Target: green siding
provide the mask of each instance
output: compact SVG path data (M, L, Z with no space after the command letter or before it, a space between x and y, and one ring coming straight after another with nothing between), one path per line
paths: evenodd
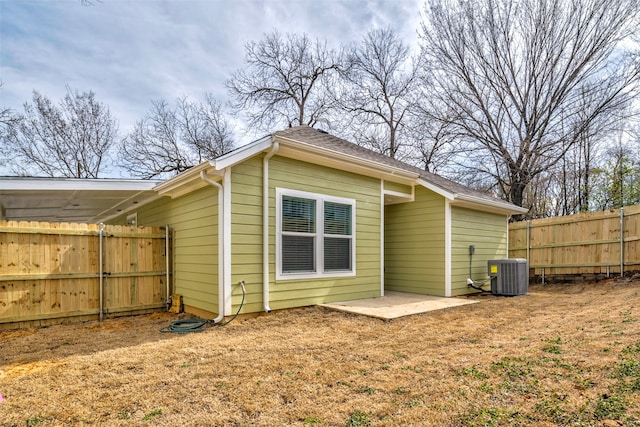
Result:
M474 244L475 250L472 260L472 279L476 281L484 281L487 277L487 260L507 257L507 218L503 215L494 214L456 207L452 207L452 251L451 260L452 268L452 296L467 294L477 291L467 286L466 280L469 276L469 267L470 263L469 246Z
M262 297L262 272L263 258L262 235L263 231L262 204L262 155L247 160L231 168L231 272L232 294L232 310L235 314L241 301L241 290L237 284L244 280L247 293L242 313L259 312L263 310Z
M273 310L335 301L375 297L380 295L381 186L379 180L283 157L275 156L270 161L269 202L269 241L270 305ZM356 199L356 276L306 279L276 280L275 240L276 187L347 198ZM218 312L218 207L217 189L208 186L175 199L163 198L137 209L138 224L157 226L170 225L174 231L173 250L174 280L175 292L182 294L186 305L214 313ZM415 202L385 206L385 257L384 262L385 288L389 290L445 296L445 198L423 187L415 187ZM230 184L231 192L231 268L232 312L237 311L242 297L239 281L245 281L247 294L242 313L263 311L262 200L262 156L257 156L232 167ZM507 229L505 216L451 207L452 235L452 296L470 293L465 281L469 275L469 245L475 245L472 279L485 280L487 259L505 258L507 247ZM392 191L407 190L402 187L385 183L385 188ZM127 215L122 215L112 223L124 223Z
M385 289L396 291L445 296L445 203L444 198L422 187L416 187L414 202L386 206L385 211Z
M140 207L137 211L139 225L152 226L163 226L168 223L173 231L173 260L174 270L173 274L174 292L182 295L184 304L214 313L218 313L218 215L217 190L212 187L206 187L175 199L165 197ZM125 223L126 215L114 220L114 223Z
M366 298L380 296L381 219L381 185L380 180L278 156L274 156L270 161L269 203L270 221L270 305L273 310L328 302ZM321 279L303 279L275 280L276 267L275 262L275 187L304 191L356 200L356 276ZM262 242L258 237L257 242Z

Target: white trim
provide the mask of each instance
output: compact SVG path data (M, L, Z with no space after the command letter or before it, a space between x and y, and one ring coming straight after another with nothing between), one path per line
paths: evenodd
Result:
M380 295L381 297L385 295L385 225L385 199L384 180L380 180L381 185L380 206Z
M454 205L461 207L466 207L487 212L510 215L515 213L522 214L528 212L528 208L522 208L508 202L497 199L493 199L489 200L476 196L461 194L455 194Z
M320 279L338 277L351 277L356 276L356 200L322 194L276 187L276 280L313 279ZM315 200L317 202L316 209L316 229L315 250L316 272L294 273L283 273L282 268L282 256L281 252L282 244L282 196L298 197ZM324 272L324 202L330 202L343 204L352 206L351 213L351 271L338 271Z
M415 194L414 190L415 186L411 185L412 193L410 194L395 191L387 190L382 189L382 193L384 197L383 202L386 204L393 204L411 202L415 201ZM393 199L390 201L386 201L387 197L391 197Z
M210 164L218 170L221 170L235 165L243 161L248 158L252 157L269 148L272 146L273 136L269 135L239 148L219 157L214 160L210 161Z
M274 155L275 155L279 147L279 143L275 142L272 146L271 150L267 153L263 159L263 236L263 310L268 313L271 312L270 303L270 290L269 239L269 159Z
M175 198L185 194L196 189L204 187L207 183L200 179L200 174L203 170L206 174L208 170L212 168L212 165L208 160L187 170L171 178L166 181L155 186L154 189L158 194L162 196L166 195Z
M509 215L506 219L506 251L505 258L508 259L509 257L509 222L510 218Z
M231 241L231 187L232 183L231 176L231 167L225 170L223 181L224 202L223 205L223 235L224 271L224 278L223 282L225 299L224 310L224 315L230 315L232 312L232 297L231 293L232 267L231 260L232 256L231 251L232 246Z
M444 189L429 182L421 178L420 177L417 181L418 184L444 197L445 199L452 200L456 197L456 194L445 190Z
M218 249L224 247L224 214L223 210L224 202L224 190L221 184L210 177L206 175L205 171L200 171L200 179L210 185L216 188L218 203L217 202L218 218ZM225 279L224 268L224 251L218 250L218 316L211 321L214 323L219 323L224 317L224 306L225 302L224 293L225 288L223 284Z
M219 174L226 169L231 167L249 158L254 156L268 148L272 145L272 136L267 136L239 148L216 159L203 162L157 185L154 189L161 195L166 195L175 198L201 188L205 185L199 178L201 172L214 168Z
M452 293L452 258L452 230L451 207L450 201L445 198L445 297L451 297Z
M417 180L418 184L442 196L456 206L478 210L486 212L509 215L515 213L527 213L528 209L516 206L508 202L493 198L487 199L477 196L465 194L455 193L446 190L421 178Z

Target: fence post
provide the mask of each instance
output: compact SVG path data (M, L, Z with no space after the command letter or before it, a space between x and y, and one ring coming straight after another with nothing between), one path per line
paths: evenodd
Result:
M103 262L103 244L104 228L104 224L100 222L99 227L99 321L102 322L103 320L103 282L104 278L103 269L104 269Z
M531 221L527 220L526 234L526 238L527 244L526 248L527 268L530 268L530 226Z
M620 271L620 276L624 278L624 207L621 207L620 210Z

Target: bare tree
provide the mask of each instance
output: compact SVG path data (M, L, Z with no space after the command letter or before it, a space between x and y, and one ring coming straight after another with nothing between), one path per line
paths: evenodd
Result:
M616 136L616 140L608 146L599 167L593 170L593 192L592 203L594 208L603 210L633 205L640 203L640 135L634 135L633 129L619 131Z
M186 97L177 99L175 108L171 108L165 100L152 102L152 111L142 120L137 122L133 130L123 140L120 147L120 158L122 165L128 169L132 176L148 179L160 176L170 176L184 171L204 161L213 159L233 149L233 132L231 126L224 115L220 103L207 93L203 103L190 102Z
M361 42L351 44L345 51L345 68L341 74L344 84L340 89L338 99L340 108L347 113L348 120L347 131L351 139L362 145L393 158L404 157L402 151L410 145L407 124L414 101L414 93L417 81L417 61L412 60L409 49L391 28L371 30L367 33Z
M277 31L270 32L259 42L252 41L246 45L245 67L233 73L226 85L232 98L231 105L235 111L244 113L247 117L249 127L258 131L271 131L273 126L291 126L305 124L312 126L325 119L328 111L331 107L331 100L323 85L340 66L335 52L327 48L326 43L319 40L311 41L307 35L287 34L283 36Z
M418 165L426 171L439 174L445 176L452 175L452 169L455 163L454 161L461 149L457 136L450 125L446 120L437 120L432 117L430 113L418 104L412 110L407 126L407 138L411 147L410 152L414 160L407 159L408 162Z
M0 107L0 173L6 172L5 168L13 163L13 156L10 141L15 139L16 135L17 127L20 122L20 116L15 113L11 108L5 107Z
M5 136L5 150L11 154L13 163L12 168L16 174L31 174L52 177L97 178L103 165L103 161L117 136L118 130L117 122L111 115L107 106L97 101L93 92L74 93L67 87L67 93L57 106L45 96L36 91L33 92L33 103L24 103L24 114L15 117L9 131Z
M639 0L576 0L565 2L550 0L492 0L464 1L430 0L425 6L421 34L426 78L431 79L436 89L432 95L436 106L445 106L438 116L450 121L469 151L464 167L496 181L499 196L523 207L527 186L540 174L555 166L577 141L597 135L599 131L612 127L620 117L617 113L623 109L637 93L640 73L640 65L629 56L620 42L638 29Z
M10 127L15 125L19 121L17 116L13 112L10 108L6 107L0 107L0 126L3 130Z
M20 117L12 109L8 107L4 107L0 106L0 141L4 141L0 146L0 154L1 156L6 149L7 143L8 138L10 138L10 134L14 132L16 127L20 121ZM0 90L2 87L4 83L0 82Z

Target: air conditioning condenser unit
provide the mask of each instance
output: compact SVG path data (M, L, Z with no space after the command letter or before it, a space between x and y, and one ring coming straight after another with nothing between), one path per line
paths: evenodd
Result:
M491 290L492 294L509 296L526 295L528 291L528 284L529 280L527 259L515 258L513 259L500 259L488 261L488 272L491 282Z

